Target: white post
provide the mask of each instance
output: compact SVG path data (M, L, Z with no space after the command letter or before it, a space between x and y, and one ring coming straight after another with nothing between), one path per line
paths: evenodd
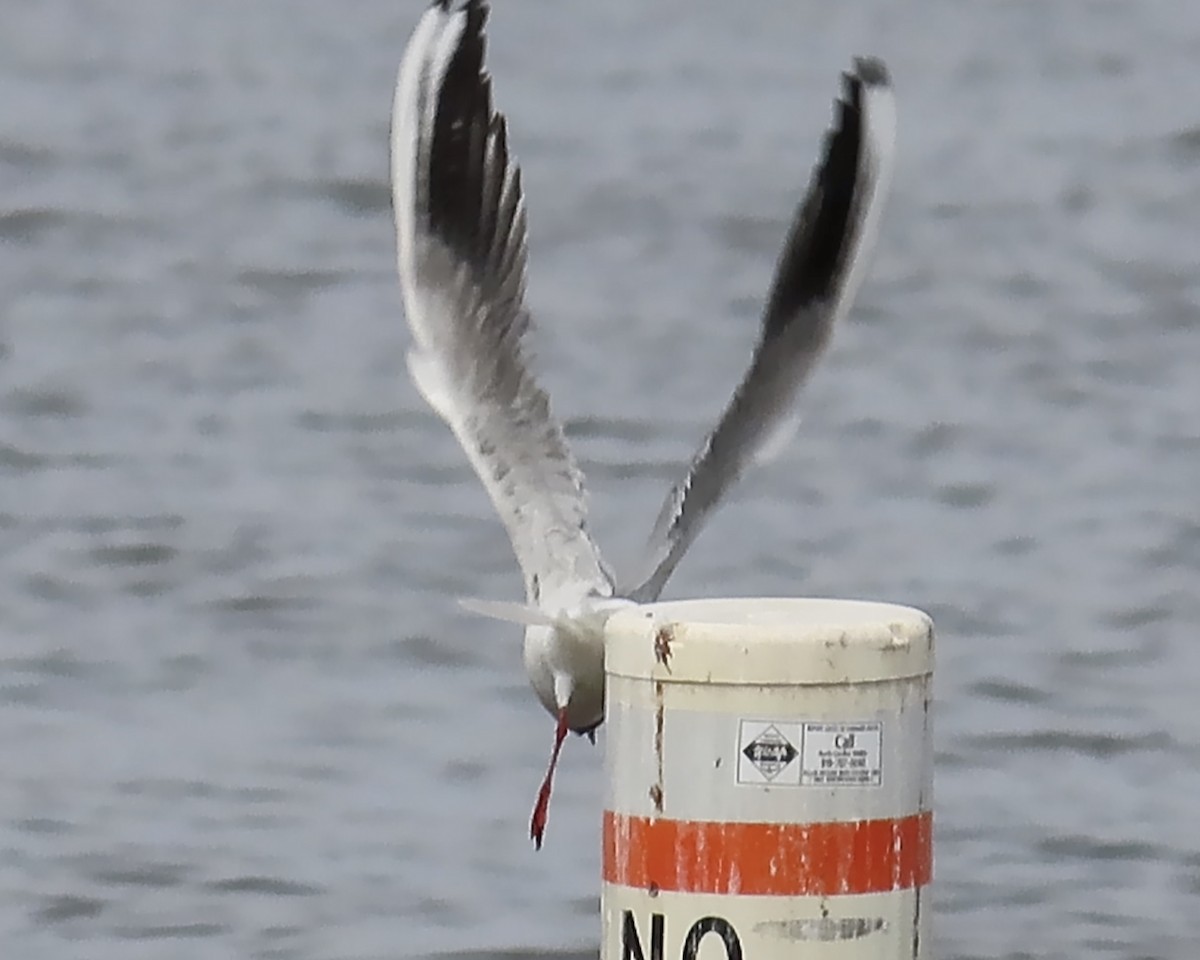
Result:
M646 605L614 614L607 624L606 799L603 829L602 960L765 960L810 958L913 960L930 956L928 887L932 872L932 751L930 714L934 632L928 615L908 607L856 601L783 599L716 599Z

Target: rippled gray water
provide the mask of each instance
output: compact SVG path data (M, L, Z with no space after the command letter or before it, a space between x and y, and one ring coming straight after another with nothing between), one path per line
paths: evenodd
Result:
M10 1L0 31L0 935L5 958L316 958L588 956L596 946L600 751L569 744L544 852L534 854L524 832L552 730L527 690L514 631L458 613L455 596L516 597L520 586L505 538L459 450L406 382L386 178L386 139L393 74L419 3ZM674 471L722 404L750 347L757 310L791 207L815 157L839 71L859 51L887 58L900 96L900 164L872 278L805 399L805 426L782 460L744 485L676 575L669 595L788 594L882 598L924 606L939 623L936 938L940 958L1195 958L1200 934L1200 332L1196 262L1200 241L1200 8L1190 1L799 4L614 3L505 3L493 16L492 65L531 197L531 291L545 376L592 479L596 531L617 563L632 559Z

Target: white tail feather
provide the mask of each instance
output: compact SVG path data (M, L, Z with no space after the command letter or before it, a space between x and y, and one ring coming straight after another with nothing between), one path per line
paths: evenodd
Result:
M493 601L470 598L460 598L458 602L461 607L472 613L486 617L525 626L541 626L554 627L556 620L534 607L519 603L500 601Z

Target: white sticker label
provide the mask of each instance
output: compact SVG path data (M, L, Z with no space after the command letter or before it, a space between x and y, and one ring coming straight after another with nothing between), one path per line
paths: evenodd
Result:
M809 722L802 723L799 771L799 784L803 786L882 786L882 721L828 722Z
M852 787L876 787L882 785L882 721L776 721L740 719L739 724L736 781L740 784L785 786Z

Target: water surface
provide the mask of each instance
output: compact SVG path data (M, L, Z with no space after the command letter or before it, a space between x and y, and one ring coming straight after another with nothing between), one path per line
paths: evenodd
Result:
M0 43L0 890L0 940L14 958L194 958L586 957L597 945L600 752L574 741L566 751L545 851L535 855L524 834L552 727L527 690L514 631L460 614L457 595L516 598L520 585L506 540L459 450L407 382L386 177L386 141L393 75L418 3L9 2ZM803 430L779 462L744 484L674 577L668 595L826 595L893 600L927 608L939 624L935 932L942 959L1191 960L1200 931L1200 718L1195 692L1200 671L1200 324L1197 319L1200 123L1193 96L1200 23L1194 4L1046 3L763 5L512 3L493 13L491 62L529 190L532 302L545 378L593 483L595 531L618 566L633 560L664 491L737 380L790 211L815 159L840 71L860 52L889 61L900 100L900 163L872 276L805 397Z

